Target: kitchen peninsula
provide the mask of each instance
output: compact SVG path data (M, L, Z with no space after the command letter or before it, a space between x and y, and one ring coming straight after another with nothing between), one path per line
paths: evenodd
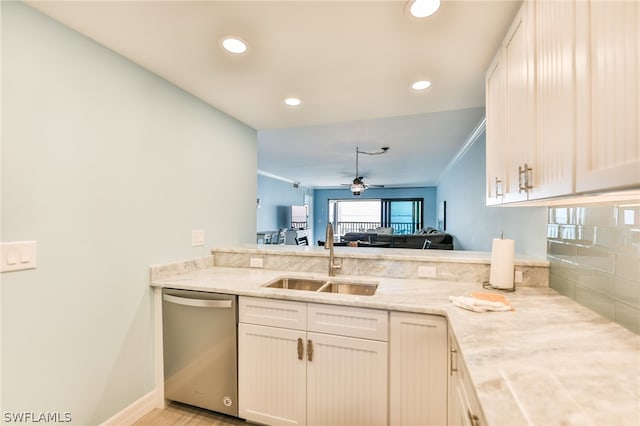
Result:
M449 333L448 348L455 346L459 357L455 367L467 371L471 389L469 398L478 402L475 422L488 425L553 424L582 424L612 425L637 424L640 412L640 337L550 289L545 279L546 261L516 256L516 270L523 271L524 283L507 296L514 310L507 312L476 313L457 308L449 303L448 296L464 295L467 291L483 291L482 282L488 275L489 253L336 247L336 258L343 261L337 279L374 280L379 286L372 296L360 296L265 288L264 284L283 276L325 277L329 253L317 247L253 246L212 250L213 256L151 268L151 285L155 287L157 303L162 287L235 294L243 297L280 300L406 313L427 314L446 318ZM417 266L435 267L435 279L417 278ZM447 368L453 373L453 358L449 357ZM457 424L450 414L448 424Z

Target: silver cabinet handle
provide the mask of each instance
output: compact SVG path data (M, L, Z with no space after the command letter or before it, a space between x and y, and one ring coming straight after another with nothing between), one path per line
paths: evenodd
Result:
M218 300L196 299L187 298L164 294L162 299L170 303L187 306L209 308L232 308L233 304L233 300Z
M453 375L453 373L458 371L457 366L457 356L454 355L458 352L457 351L456 348L452 347L451 346L450 353L450 375ZM456 366L454 368L454 358L456 362Z
M527 192L534 187L531 184L531 176L532 168L525 163L523 167L519 165L518 177L519 175L519 194L523 191Z
M498 179L498 177L496 177L495 180L495 187L496 197L500 197L504 195L503 190L502 184L502 180Z

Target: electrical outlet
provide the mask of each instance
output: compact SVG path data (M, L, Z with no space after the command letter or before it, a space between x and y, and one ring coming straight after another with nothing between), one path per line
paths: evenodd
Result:
M523 271L516 270L515 272L514 281L516 283L522 283L523 281Z
M251 259L250 257L250 267L255 268L262 268L263 266L263 258L256 258L252 257Z
M437 271L435 266L418 266L418 277L421 278L435 278L437 274Z

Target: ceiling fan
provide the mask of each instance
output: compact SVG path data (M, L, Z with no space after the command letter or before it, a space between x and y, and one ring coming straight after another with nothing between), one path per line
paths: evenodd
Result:
M359 170L358 165L359 161L359 154L374 155L378 155L385 154L389 149L389 147L382 147L380 151L370 152L360 151L358 147L356 147L356 164L355 177L351 184L342 184L348 186L350 190L354 196L358 196L362 194L368 187L384 187L384 185L369 185L364 182L364 177L359 175Z

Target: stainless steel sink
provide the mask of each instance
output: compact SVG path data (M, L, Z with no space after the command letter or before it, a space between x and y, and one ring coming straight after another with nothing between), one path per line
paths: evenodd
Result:
M264 286L266 287L275 288L296 290L313 291L317 291L328 282L326 280L305 278L288 277L284 277Z
M358 295L364 295L366 296L375 294L377 287L377 283L358 283L336 282L329 282L319 290L320 292L335 293Z
M345 294L369 296L375 294L379 283L371 282L363 282L343 281L336 279L320 279L296 277L282 277L274 281L263 285L266 287L280 289L297 290L328 293Z

